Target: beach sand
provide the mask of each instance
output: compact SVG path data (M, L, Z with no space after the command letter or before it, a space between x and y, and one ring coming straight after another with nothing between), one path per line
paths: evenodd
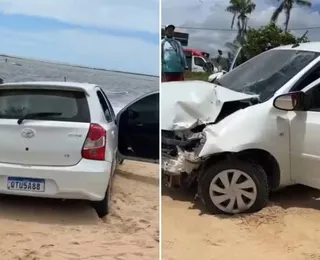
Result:
M230 217L224 216L212 216L206 214L201 204L192 202L192 196L187 195L181 191L163 189L162 204L162 260L193 260L197 259L214 260L231 260L235 259L242 260L320 260L320 210L319 191L299 186L288 188L273 195L268 207L255 214Z
M5 197L0 199L0 260L63 260L67 259L106 260L112 259L119 260L126 259L153 260L159 258L159 231L158 227L159 203L158 165L124 161L123 165L119 166L114 183L111 209L111 213L103 220L99 219L94 210L84 202L67 201L63 202L45 199L37 199L18 197Z

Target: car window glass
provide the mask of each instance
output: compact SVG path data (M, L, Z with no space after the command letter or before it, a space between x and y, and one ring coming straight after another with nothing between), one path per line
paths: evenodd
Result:
M101 91L106 101L110 112L112 117L115 118L115 113L111 104L104 91L101 89Z
M306 92L307 98L308 96L307 100L310 100L310 105L308 106L308 110L311 111L315 111L320 112L320 84L317 85Z
M316 65L311 68L313 69L311 69L296 83L291 90L292 91L299 91L303 89L310 84L319 78L320 78L320 63L317 63Z
M140 122L147 123L157 123L158 125L159 119L159 96L158 92L153 94L149 95L139 100L130 106L128 108L129 114L134 112L136 116L133 117L133 120L136 120Z
M102 91L97 91L97 95L102 109L104 113L105 117L108 122L111 122L113 119L110 112L106 101L102 93L100 92Z
M194 59L195 65L203 67L205 63L203 59L199 57L194 57Z
M88 105L85 94L79 91L44 89L35 88L37 89L27 88L29 89L6 89L0 90L0 118L9 119L16 119L28 114L51 112L62 114L43 118L34 118L37 120L63 121L80 122L90 122L90 114Z

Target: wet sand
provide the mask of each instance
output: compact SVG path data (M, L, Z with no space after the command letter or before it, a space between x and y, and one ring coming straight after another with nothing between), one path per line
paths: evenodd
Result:
M272 195L270 205L258 213L232 217L207 215L200 203L192 204L192 196L186 194L181 191L164 189L162 199L162 259L169 260L193 260L197 259L216 260L231 260L235 259L256 260L320 260L320 208L319 191L300 186L291 187Z
M68 201L63 202L54 200L19 197L4 197L0 199L0 260L76 260L80 259L93 260L126 259L153 260L159 258L159 235L158 224L159 206L158 165L124 161L117 171L113 189L111 212L104 220L99 219L94 210L87 204L82 202Z

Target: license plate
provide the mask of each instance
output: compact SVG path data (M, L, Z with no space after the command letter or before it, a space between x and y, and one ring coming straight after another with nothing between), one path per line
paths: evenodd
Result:
M7 182L7 189L10 190L32 191L35 192L44 192L45 190L45 180L41 179L28 178L10 177L8 177Z

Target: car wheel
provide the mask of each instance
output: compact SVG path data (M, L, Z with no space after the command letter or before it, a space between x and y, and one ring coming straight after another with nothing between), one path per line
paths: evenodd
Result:
M111 180L108 186L107 190L105 194L105 196L102 201L97 201L93 202L93 207L97 213L100 218L102 218L109 214L109 203L111 200L111 186L112 182Z
M205 171L203 176L199 182L199 193L209 212L213 214L233 214L255 212L265 207L269 196L269 191L267 177L265 171L259 165L249 162L234 159L230 159L210 166Z

